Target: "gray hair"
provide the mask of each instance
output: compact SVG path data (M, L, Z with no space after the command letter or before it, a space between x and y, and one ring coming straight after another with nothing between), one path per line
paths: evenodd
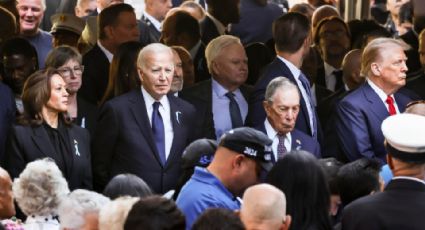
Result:
M13 194L19 206L25 215L46 215L57 214L57 208L62 197L69 193L68 185L60 170L53 160L49 158L45 158L28 163L22 173L15 180L13 184Z
M205 55L208 69L211 74L212 72L212 62L220 55L224 48L234 44L239 44L242 46L240 39L234 36L228 35L222 35L210 41L205 50Z
M295 90L299 96L299 94L298 87L287 78L285 77L277 77L270 81L270 82L267 87L265 93L265 101L267 101L271 103L273 102L273 97L278 89L285 90Z
M170 53L171 57L173 57L173 52L171 48L163 44L159 43L153 43L146 46L139 52L137 60L137 67L142 69L145 68L146 57L148 54L155 53L167 52Z
M41 7L44 12L46 9L46 0L40 0L41 4ZM18 4L20 3L18 2L23 0L17 0L17 4Z
M284 193L280 190L274 186L269 184L259 184L250 187L244 192L243 199L243 203L241 207L240 213L241 219L244 223L244 224L252 222L257 223L269 223L282 224L286 217L286 198Z
M367 44L363 51L362 56L361 70L361 74L365 76L370 76L371 72L371 65L375 62L382 59L382 52L388 48L390 46L394 47L394 46L402 48L405 51L411 48L410 47L410 46L401 40L392 38L378 38L373 40L368 44Z
M118 230L123 230L125 221L126 221L128 214L132 207L136 202L141 199L137 197L133 197L125 196L124 197L120 197L110 202L104 206L101 210L99 214L99 230L107 230L111 229Z
M78 229L82 227L85 223L84 216L89 213L98 213L103 206L110 202L110 199L98 193L86 190L81 189L77 189L72 192L62 199L59 205L58 213L61 225L61 229L65 228L70 229Z

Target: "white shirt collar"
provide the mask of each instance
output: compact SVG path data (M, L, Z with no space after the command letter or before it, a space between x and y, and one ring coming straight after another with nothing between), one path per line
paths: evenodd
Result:
M110 63L111 63L113 58L113 54L102 45L100 40L98 40L97 43L100 49L103 51L107 58L109 62Z
M334 70L335 70L337 69L327 63L325 61L324 64L325 76L327 76L331 75Z
M272 144L272 148L275 159L277 159L278 158L277 153L277 147L279 143L279 137L277 136L278 134L274 128L271 125L267 118L266 117L264 124L267 136L273 141ZM288 153L292 150L292 137L290 132L288 132L285 136L284 144L286 149Z
M411 180L419 182L423 184L425 184L425 181L414 177L402 176L395 176L397 177L393 177L392 180L402 179Z
M380 88L375 84L368 78L366 78L367 82L371 87L373 90L379 97L383 102L384 103L386 104L386 100L388 95Z
M142 85L141 89L145 103L148 106L152 106L153 103L157 101L157 100L152 97L144 88ZM159 101L163 107L167 105L168 103L168 99L166 95L163 95Z
M213 16L207 12L206 15L212 20L216 27L220 35L224 35L226 30L226 26L224 25L218 20Z
M145 11L144 11L143 15L149 20L158 31L162 31L162 26L160 21L159 21L155 18Z
M278 60L279 59L287 65L285 66L287 66L294 77L294 78L298 79L301 72L300 69L297 68L294 64L282 57L278 55L277 56Z

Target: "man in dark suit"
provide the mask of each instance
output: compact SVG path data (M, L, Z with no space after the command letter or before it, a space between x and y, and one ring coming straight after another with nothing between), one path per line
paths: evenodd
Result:
M332 91L335 91L343 87L341 64L345 55L349 50L351 45L350 42L350 34L347 26L343 20L337 16L326 18L319 22L314 33L314 41L323 61L323 67L317 69L319 70L316 76L316 83Z
M387 161L394 176L383 192L367 196L354 201L344 209L342 216L342 229L368 229L372 230L385 229L389 230L396 229L410 229L414 230L424 229L425 221L423 214L425 211L425 186L424 179L425 175L424 171L425 163L425 139L423 138L425 135L425 117L419 115L405 114L400 114L387 118L382 125L382 131L386 141L386 148L388 152Z
M206 118L203 126L207 131L215 129L215 134L205 133L208 138L220 138L223 133L233 128L243 126L248 110L248 105L247 101L251 90L248 86L244 85L248 74L247 59L244 48L238 38L230 35L223 35L212 40L206 48L206 57L209 69L212 76L212 80L203 81L192 87L184 90L181 94L182 98L192 103L197 108L198 114L203 114Z
M14 122L15 119L16 107L13 93L11 89L0 81L0 96L1 94L0 101L0 161L2 161L5 151L5 145L6 141L9 131L10 128Z
M95 46L87 53L83 57L83 65L85 66L85 70L83 74L83 79L82 86L79 93L82 97L93 104L97 104L102 98L107 86L109 75L109 66L112 60L114 54L117 50L120 44L129 41L139 41L139 32L137 20L132 6L123 3L110 6L101 11L98 17L99 33L99 39Z
M207 45L211 40L219 36L228 33L227 28L230 23L238 23L240 18L239 5L239 0L205 0L208 5L207 10L208 12L205 17L200 23L201 33L201 39L203 43Z
M189 51L192 58L195 71L195 82L201 82L199 81L210 79L211 77L208 71L205 56L205 44L202 43L201 38L199 23L197 20L188 13L182 10L180 10L172 14L165 19L163 23L161 36L159 41L169 46L182 46L188 51Z
M263 132L273 141L272 145L273 155L273 162L275 162L286 154L294 150L304 150L311 153L319 159L321 156L320 147L317 141L303 132L294 129L298 113L300 109L300 96L297 86L288 79L284 77L277 77L271 81L267 87L265 94L265 98L263 105L267 115L267 118L262 125L255 128Z
M277 56L265 69L263 75L256 84L253 94L250 100L250 108L248 118L249 125L255 127L264 123L266 115L263 105L265 90L270 81L279 76L283 76L287 78L295 84L301 92L300 109L295 126L299 130L316 139L321 135L318 131L318 123L310 89L310 85L307 78L299 69L305 56L308 53L311 42L310 35L310 24L308 19L302 14L291 12L281 17L274 22L273 27L273 34Z
M417 94L424 100L425 98L425 28L419 35L419 46L418 50L420 61L422 68L420 72L418 75L408 78L406 84L406 88L407 88L413 91Z
M96 191L101 191L110 179L117 174L126 173L132 173L140 177L152 188L155 193L164 193L174 188L181 173L181 155L185 147L195 138L193 132L198 128L193 124L196 120L194 107L188 103L168 93L171 85L174 68L174 59L172 49L161 44L155 43L147 46L141 50L137 61L138 71L142 84L141 90L135 90L108 101L101 110L96 131L93 140L93 161L94 183Z
M150 34L151 37L155 38L155 42L158 42L161 34L161 24L165 17L168 11L173 7L172 2L171 0L160 0L162 1L154 0L145 0L145 10L140 20L148 25L148 29L146 32Z
M389 38L380 38L372 41L364 49L362 57L362 74L367 77L365 83L341 100L336 109L337 116L335 126L340 145L346 157L351 161L355 160L362 157L375 158L379 160L381 164L385 164L385 157L387 152L384 147L384 139L380 127L383 120L388 116L403 112L407 103L411 100L410 96L403 94L399 89L405 85L407 68L406 63L407 59L404 50L408 48L406 44L397 40Z

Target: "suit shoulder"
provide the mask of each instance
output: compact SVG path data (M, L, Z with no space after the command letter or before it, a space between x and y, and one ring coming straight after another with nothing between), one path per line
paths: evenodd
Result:
M291 135L295 138L303 140L303 142L307 142L316 145L314 144L318 144L319 143L310 136L299 130L294 128L291 132Z
M170 103L173 103L178 107L183 110L187 110L191 112L195 113L195 107L190 103L183 99L177 97L171 96L169 98Z
M208 88L211 87L211 81L209 80L205 80L207 81L202 81L192 86L181 91L181 98L186 99L184 100L196 99L200 99L202 95L211 90Z

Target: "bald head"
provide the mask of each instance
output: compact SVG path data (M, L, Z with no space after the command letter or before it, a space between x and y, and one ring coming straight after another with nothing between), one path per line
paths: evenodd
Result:
M339 17L340 15L338 11L335 7L328 5L324 5L322 6L317 8L314 12L312 16L312 25L313 31L322 19L333 16L337 16Z
M344 82L348 87L351 91L352 90L356 88L362 83L365 81L365 78L360 75L361 62L361 58L362 52L360 49L356 49L349 51L345 56L342 63L343 78Z
M12 181L7 171L0 167L0 220L10 218L15 215L15 209L13 201L12 190Z
M425 102L423 101L420 101L412 103L412 105L408 105L405 111L405 113L415 114L425 116Z
M286 199L284 193L272 185L266 184L258 184L247 189L244 194L243 198L243 202L240 213L241 218L247 229L283 229L288 229L290 222L290 217L286 215Z

